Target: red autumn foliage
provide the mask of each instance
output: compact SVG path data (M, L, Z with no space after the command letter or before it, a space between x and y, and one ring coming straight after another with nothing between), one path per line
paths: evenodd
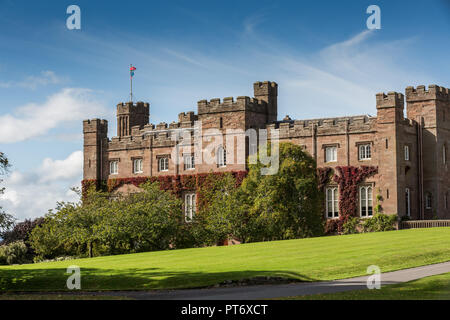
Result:
M365 179L378 173L378 167L366 166L357 167L351 166L339 166L335 168L340 175L334 174L333 180L339 185L339 219L338 228L341 233L343 225L349 218L358 216L358 187Z

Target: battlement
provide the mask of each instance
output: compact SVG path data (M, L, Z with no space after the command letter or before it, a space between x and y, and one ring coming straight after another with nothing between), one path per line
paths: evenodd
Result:
M117 105L117 115L123 114L127 114L132 112L137 113L145 114L149 114L149 103L145 103L141 101L134 103L133 105L133 102L122 102L118 104Z
M265 113L267 110L267 103L255 98L251 98L247 96L238 96L235 101L233 97L228 97L224 98L222 102L220 98L214 98L210 100L204 100L198 101L198 114L216 113L238 111L251 111Z
M194 111L191 111L187 112L183 112L178 115L178 122L182 123L183 122L192 122L196 120L197 120Z
M98 132L107 135L108 129L108 122L107 120L95 118L96 119L92 119L84 120L83 123L83 133L93 133Z
M398 108L403 109L404 107L404 95L401 93L391 91L387 93L387 95L384 93L377 93L376 96L376 107L377 109L386 108Z
M279 129L280 138L285 139L303 137L311 137L315 129L318 135L326 135L345 134L346 132L353 133L364 133L373 132L375 129L375 125L376 117L364 115L359 116L328 118L301 120L279 121L267 125L266 129L270 131L275 129Z
M407 102L421 101L428 100L436 100L449 101L449 88L438 86L433 84L428 86L428 90L426 90L426 86L422 85L417 86L417 88L410 86L406 88L406 98Z
M276 82L266 81L258 81L253 84L254 90L254 96L258 98L264 96L277 96L278 94L278 85Z

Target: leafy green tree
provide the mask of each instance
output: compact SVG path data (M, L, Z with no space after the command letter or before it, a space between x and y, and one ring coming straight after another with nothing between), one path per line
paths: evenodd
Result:
M279 168L277 173L270 175L262 175L261 170L265 165L260 162L262 152L267 153L265 148L259 150L257 163L249 165L249 172L242 184L239 196L243 207L242 212L246 212L246 241L260 241L297 238L322 235L323 229L322 207L323 195L319 189L316 173L316 164L312 157L303 151L301 147L290 143L279 143Z
M0 236L2 236L2 233L10 229L14 224L15 219L10 215L3 211L2 207L0 205ZM10 166L9 160L7 159L6 155L2 152L0 152L0 176L1 176L7 173ZM1 196L4 192L5 187L0 187L0 194ZM0 179L0 183L4 180Z
M225 240L231 238L242 239L241 233L244 215L242 207L239 198L239 188L237 188L235 179L231 173L226 173L222 176L210 174L206 179L199 191L199 197L204 200L202 205L199 209L194 222L204 231L203 235L204 237L203 242L206 244L221 244Z
M30 239L32 247L38 255L38 259L53 258L59 255L72 255L91 256L168 249L174 241L175 236L182 220L181 203L172 193L161 190L158 183L147 183L141 185L142 191L131 195L114 197L110 194L93 190L89 190L84 198L77 203L59 203L55 211L50 211L46 216L43 224L33 229Z

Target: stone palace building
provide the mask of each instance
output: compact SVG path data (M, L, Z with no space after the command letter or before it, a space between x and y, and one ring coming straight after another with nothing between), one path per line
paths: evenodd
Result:
M232 98L202 100L198 102L197 112L191 111L179 114L177 122L154 124L149 124L149 104L142 102L117 104L117 136L108 139L108 124L106 120L95 119L83 121L84 145L84 181L122 181L112 192L131 192L139 190L137 186L129 182L136 178L169 176L176 177L226 171L245 172L246 166L245 161L233 161L239 153L245 159L250 153L250 146L245 139L247 130L278 130L280 142L288 141L302 146L317 162L317 167L334 169L338 166L366 167L377 167L377 173L364 180L358 187L359 193L356 199L360 217L367 217L374 214L375 205L379 203L384 213L396 213L400 216L408 216L412 219L450 218L449 200L450 184L449 156L448 152L450 139L450 108L449 89L435 85L412 87L406 87L405 94L394 92L376 94L376 117L367 115L292 121L287 115L283 120L278 120L277 106L278 86L274 81L254 82L254 98L243 96ZM339 188L332 178L325 187L324 218L335 218L339 216ZM195 190L183 190L186 215L191 217L195 212ZM232 129L245 138L236 144L227 137ZM212 156L212 161L199 161L206 149ZM200 123L202 132L199 139L195 140L193 132ZM220 143L212 143L219 136ZM174 162L174 157L182 159Z

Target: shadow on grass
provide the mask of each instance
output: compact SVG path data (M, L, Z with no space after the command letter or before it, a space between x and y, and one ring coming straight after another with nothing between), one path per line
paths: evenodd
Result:
M140 290L163 289L197 288L215 285L229 280L233 281L263 277L293 279L297 281L314 281L316 280L295 272L285 271L257 271L247 270L228 272L191 272L187 271L173 272L163 271L156 268L134 269L124 269L120 270L114 269L81 268L81 288L83 291L96 290ZM0 270L0 292L26 291L69 291L66 286L67 279L71 275L66 273L66 269L62 268L48 268L44 269L14 270L9 269L5 270Z

